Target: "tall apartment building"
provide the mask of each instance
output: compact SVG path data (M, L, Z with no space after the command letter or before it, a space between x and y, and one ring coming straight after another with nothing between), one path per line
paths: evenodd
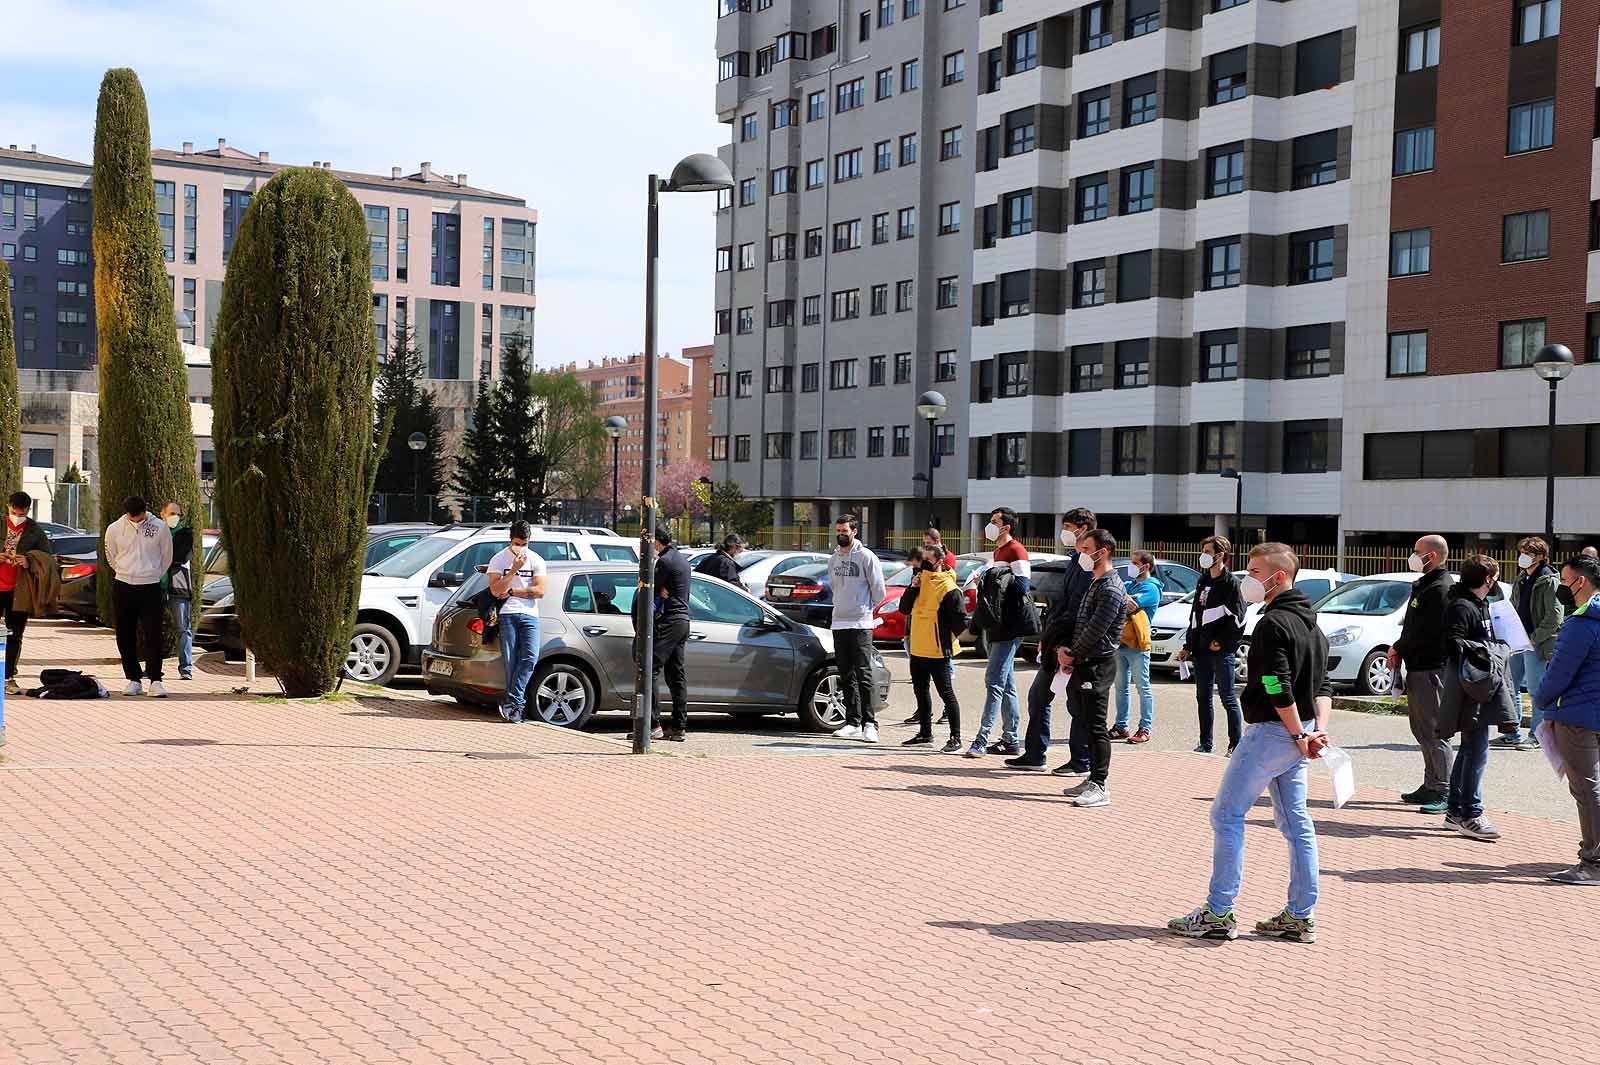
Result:
M622 416L629 425L619 438L618 451L621 461L638 463L643 453L645 395L643 385L645 367L643 356L636 354L626 357L606 358L583 367L573 363L566 367L591 391L599 417ZM657 360L657 389L658 395L656 452L659 466L665 467L704 455L702 441L697 452L695 441L695 416L698 398L691 387L691 365L661 355Z
M717 112L733 133L719 153L735 175L736 189L719 202L715 342L710 442L713 477L736 481L747 496L774 499L778 524L792 524L797 501L821 524L846 507L861 512L872 535L925 520L930 442L938 452L933 484L936 511L947 526L958 521L966 480L964 367L968 359L973 123L977 0L892 0L816 3L805 0L719 0ZM918 399L927 389L943 392L949 409L932 425L917 416Z

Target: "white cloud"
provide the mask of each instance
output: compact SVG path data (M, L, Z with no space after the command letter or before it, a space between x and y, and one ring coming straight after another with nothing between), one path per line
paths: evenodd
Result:
M666 171L685 153L714 150L727 134L714 118L714 0L461 0L448 6L411 0L286 0L270 5L172 0L110 4L68 0L10 0L8 37L29 43L24 65L0 76L0 105L6 142L37 143L42 152L88 159L98 81L105 67L127 65L138 71L149 99L156 146L211 145L219 135L245 150L271 150L275 162L333 161L334 167L383 173L396 164L411 172L425 158L443 173L467 172L473 185L522 196L540 212L538 354L544 365L635 352L643 342L644 177L651 169ZM712 319L713 210L709 195L663 198L661 348L669 350L709 341Z

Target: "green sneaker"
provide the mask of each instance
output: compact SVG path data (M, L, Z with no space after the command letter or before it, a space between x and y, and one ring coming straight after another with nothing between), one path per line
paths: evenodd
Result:
M1419 808L1419 812L1432 815L1445 814L1448 810L1448 800L1441 797L1423 804Z
M1314 918L1297 918L1286 909L1274 918L1255 924L1255 932L1260 935L1273 937L1296 943L1311 944L1316 941L1315 923Z
M1173 933L1187 938L1233 940L1238 936L1237 919L1232 911L1221 915L1213 914L1208 907L1203 906L1182 917L1175 918L1169 921L1167 927Z

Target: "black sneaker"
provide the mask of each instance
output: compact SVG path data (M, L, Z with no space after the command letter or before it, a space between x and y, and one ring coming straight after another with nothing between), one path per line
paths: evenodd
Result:
M687 738L686 730L676 729L665 731L663 738L665 742L685 742Z
M920 724L920 719L919 715L914 714L901 722L901 726L912 726Z
M958 754L962 752L965 746L962 740L958 737L951 737L941 749L941 753L946 754Z
M1086 776L1090 771L1089 763L1070 761L1051 771L1052 775L1063 776Z
M996 742L987 747L987 753L997 755L1018 756L1022 753L1020 748L1016 743Z
M1024 756L1007 759L1004 763L1007 768L1032 771L1043 771L1047 767L1043 761L1033 761Z
M920 733L902 742L902 746L913 746L928 745L933 742L933 737L931 733Z
M1400 798L1403 803L1414 805L1426 805L1435 803L1445 798L1443 793L1425 786L1419 788L1412 792L1402 794Z

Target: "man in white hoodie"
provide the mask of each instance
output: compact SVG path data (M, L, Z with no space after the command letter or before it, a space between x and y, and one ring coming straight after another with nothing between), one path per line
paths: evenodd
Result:
M886 595L881 566L876 556L857 539L858 520L855 514L847 513L836 518L835 527L838 549L828 560L833 603L832 628L838 669L846 713L846 725L834 734L838 738L877 743L878 739L871 654L874 623L872 612Z
M143 499L136 496L125 500L125 514L107 528L104 540L106 561L114 573L113 596L116 638L125 676L129 682L125 695L143 695L142 676L150 679L150 694L161 699L167 695L162 683L163 637L163 618L166 608L166 594L161 582L171 564L173 547L170 529L164 522L152 518ZM138 642L141 630L145 641L145 669L141 674Z

